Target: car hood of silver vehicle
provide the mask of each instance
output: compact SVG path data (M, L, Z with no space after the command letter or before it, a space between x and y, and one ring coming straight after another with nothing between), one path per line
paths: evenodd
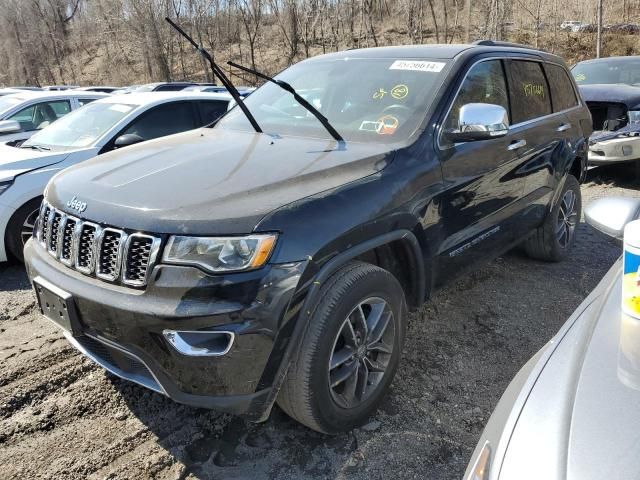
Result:
M59 163L67 159L70 155L74 155L91 150L98 150L94 148L77 149L72 151L39 151L34 149L13 147L5 144L0 144L0 182L13 180L16 176L41 168Z
M622 259L613 265L600 283L581 305L554 338L524 366L505 392L487 425L470 463L464 479L475 478L471 474L483 448L489 448L491 458L488 473L482 480L582 480L639 478L640 467L640 320L624 315L621 309Z
M284 205L376 173L386 166L391 158L389 145L369 144L351 142L345 147L336 146L336 141L308 138L284 137L222 129L203 128L128 147L124 150L107 153L59 173L47 186L46 198L61 209L73 197L86 204L85 218L110 225L158 233L213 234L233 234L251 232L265 215Z

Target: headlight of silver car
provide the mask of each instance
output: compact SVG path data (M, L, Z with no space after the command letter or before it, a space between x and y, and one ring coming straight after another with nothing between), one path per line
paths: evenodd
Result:
M12 185L13 181L2 181L4 182L0 182L0 196L5 191Z
M211 272L226 272L250 270L263 266L267 261L273 250L277 238L277 234L257 234L239 237L206 237L184 236L171 236L163 254L163 262L165 263L197 266Z
M628 113L629 123L634 124L640 123L640 110L630 110L632 111L628 111Z

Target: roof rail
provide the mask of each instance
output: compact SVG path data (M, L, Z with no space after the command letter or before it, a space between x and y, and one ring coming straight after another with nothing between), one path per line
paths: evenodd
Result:
M490 40L477 40L472 43L473 45L484 46L494 46L505 47L520 48L532 50L543 51L541 49L528 45L510 42Z

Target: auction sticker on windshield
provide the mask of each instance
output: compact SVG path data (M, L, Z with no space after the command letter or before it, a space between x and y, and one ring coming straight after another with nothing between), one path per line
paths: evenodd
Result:
M442 70L446 64L442 62L422 61L406 60L397 60L388 68L391 70L402 70L417 71L432 72L436 73L442 71Z

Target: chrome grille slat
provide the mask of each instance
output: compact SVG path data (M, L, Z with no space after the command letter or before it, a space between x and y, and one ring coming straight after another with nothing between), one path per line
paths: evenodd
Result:
M122 260L122 253L126 239L126 234L121 230L110 228L104 228L97 242L96 276L107 281L115 281L119 276L120 268Z
M44 201L41 207L35 234L36 239L52 256L65 265L87 275L111 282L119 281L128 286L141 287L146 285L150 271L155 264L161 242L159 237L141 233L128 234L122 230L110 227L106 227L68 215L56 209Z

